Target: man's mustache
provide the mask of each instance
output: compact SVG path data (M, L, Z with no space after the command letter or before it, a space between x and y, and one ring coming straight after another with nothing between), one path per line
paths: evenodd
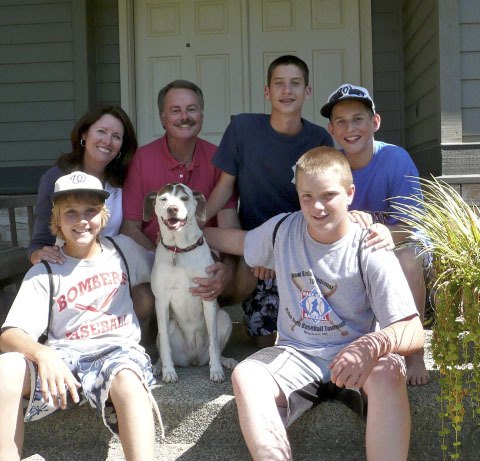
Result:
M186 125L191 126L196 125L196 121L195 121L191 119L187 118L182 120L176 124L175 125L177 126L182 125Z

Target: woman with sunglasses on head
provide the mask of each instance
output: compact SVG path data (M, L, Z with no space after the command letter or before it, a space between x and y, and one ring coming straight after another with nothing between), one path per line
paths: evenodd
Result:
M63 258L59 250L59 246L50 230L51 208L55 181L60 177L74 171L82 171L97 177L101 180L110 195L106 202L110 215L109 221L102 234L112 236L118 234L122 220L122 189L129 164L137 148L137 142L134 128L127 114L119 106L103 106L91 110L84 114L76 123L71 133L72 152L61 155L53 166L41 178L37 196L36 215L32 238L28 248L28 252L31 263L35 264L43 260L52 263L64 263Z

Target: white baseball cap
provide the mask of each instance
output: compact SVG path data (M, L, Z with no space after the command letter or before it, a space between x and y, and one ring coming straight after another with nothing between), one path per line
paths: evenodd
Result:
M67 175L59 177L55 183L53 198L55 199L60 195L71 192L82 191L89 191L98 193L103 199L107 199L110 194L104 189L100 180L94 176L85 173L80 171L76 171Z
M330 118L332 110L335 104L341 101L351 99L359 100L372 110L375 115L375 106L373 100L370 96L368 90L365 88L346 83L344 83L338 88L333 92L330 95L326 104L322 107L320 111L321 115L327 118Z

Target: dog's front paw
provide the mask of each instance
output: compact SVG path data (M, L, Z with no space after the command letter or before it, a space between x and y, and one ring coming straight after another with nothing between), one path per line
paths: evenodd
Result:
M178 381L178 377L174 369L175 368L164 368L162 372L162 377L163 381L169 383L169 382L173 383Z
M221 382L225 380L225 376L223 371L221 367L219 368L212 368L214 367L210 368L210 379L215 382Z
M231 358L223 357L222 355L221 360L222 366L230 370L233 370L235 366L236 366L238 362L235 359Z

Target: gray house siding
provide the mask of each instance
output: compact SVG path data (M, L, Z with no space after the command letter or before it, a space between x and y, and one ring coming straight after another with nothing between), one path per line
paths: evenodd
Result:
M463 137L463 142L480 142L480 5L478 0L462 0L460 3L460 48L461 70L461 97Z
M75 0L69 1L51 0L5 1L0 2L0 193L35 193L40 175L54 162L61 152L68 152L70 132L76 120L90 107L97 104L120 104L118 33L118 13L116 0Z
M435 0L424 0L420 2L413 0L407 0L403 2L402 15L403 47L404 100L405 114L405 146L411 152L419 153L439 144L439 114L438 85L438 34L436 6Z
M119 46L118 7L116 0L102 0L93 2L95 45L95 84L96 104L120 105L120 69Z
M376 108L382 119L381 127L376 137L383 141L404 146L403 130L402 68L401 45L402 32L401 27L401 0L394 0L386 2L382 0L372 0L373 69L374 85L374 97Z
M0 167L38 165L50 163L58 154L59 147L66 145L66 141L74 116L74 73L72 39L72 10L70 2L50 1L23 2L19 1L3 2L0 7Z

